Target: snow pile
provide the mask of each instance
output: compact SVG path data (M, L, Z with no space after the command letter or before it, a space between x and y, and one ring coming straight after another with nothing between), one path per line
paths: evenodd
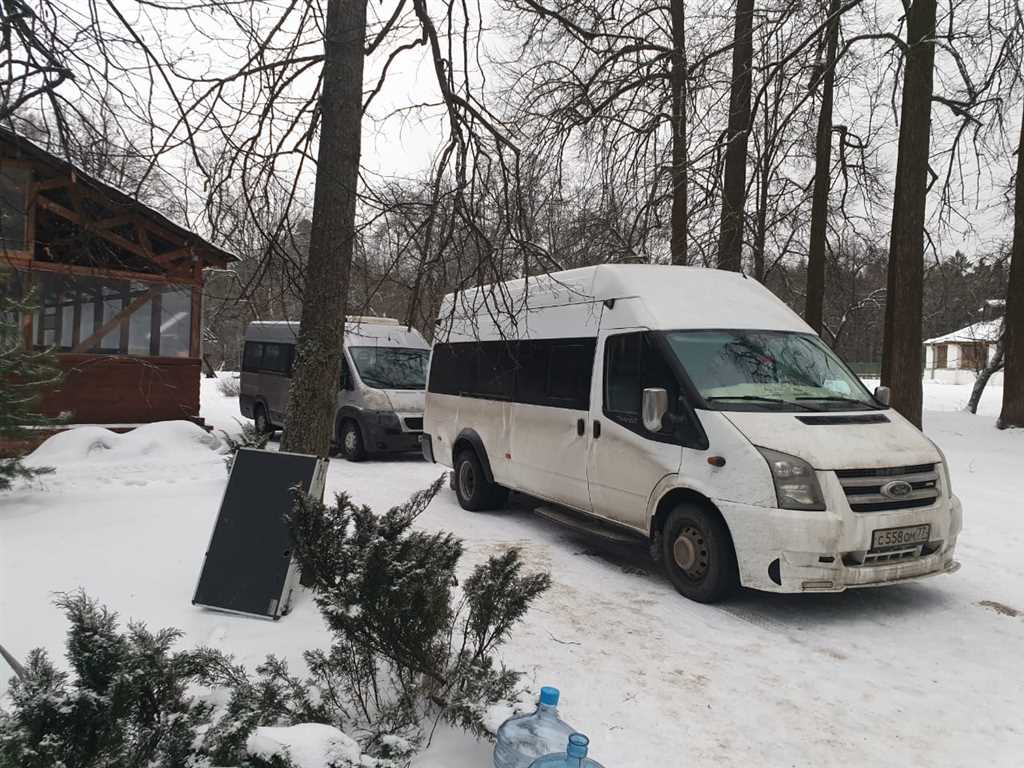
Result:
M65 467L70 464L101 461L115 463L145 459L161 460L172 457L179 462L185 456L199 454L198 458L204 458L223 448L221 440L190 421L167 421L143 425L125 433L116 433L104 428L95 426L81 426L57 433L48 439L26 458L25 463L30 466L48 466Z
M329 725L312 723L281 727L258 727L247 740L246 749L250 755L269 761L274 756L287 759L297 768L356 768L362 766L369 768L376 765L378 761L363 755L357 743L343 732Z

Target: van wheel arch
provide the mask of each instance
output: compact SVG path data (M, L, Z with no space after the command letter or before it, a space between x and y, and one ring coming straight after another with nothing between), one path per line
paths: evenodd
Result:
M729 543L735 554L735 546L728 523L715 504L707 496L688 488L675 488L668 491L659 501L650 524L650 548L652 558L657 562L661 562L661 535L665 524L671 512L681 503L689 503L699 505L707 511L720 519L729 537Z
M453 443L452 454L452 466L454 467L456 459L461 451L467 448L473 450L481 466L485 480L489 483L494 483L494 477L486 450L478 433L471 429L463 429Z
M689 489L673 489L661 499L651 525L651 554L677 591L689 599L704 603L715 603L730 596L739 586L738 566L734 541L727 522L719 509L706 497ZM671 543L667 537L675 539Z

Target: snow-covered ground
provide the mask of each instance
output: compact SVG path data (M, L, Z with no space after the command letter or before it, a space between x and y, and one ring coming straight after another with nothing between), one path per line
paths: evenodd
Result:
M942 447L951 463L954 489L963 500L966 525L959 544L960 573L916 583L834 595L778 596L747 592L724 606L703 606L679 597L639 550L611 549L568 533L523 509L481 514L464 513L446 488L421 519L421 525L450 530L466 540L465 568L508 545L521 547L528 566L551 571L554 584L515 632L504 654L507 664L525 671L527 685L553 684L562 689L562 716L591 737L591 754L609 768L644 766L804 766L835 763L860 766L1020 766L1024 752L1024 506L1017 482L1024 479L1024 432L998 432L993 425L1002 391L991 387L977 417L958 411L970 393L966 387L925 383L926 430ZM40 644L60 657L66 624L52 602L54 592L82 588L128 618L184 629L187 642L224 648L251 667L271 652L298 664L301 650L330 642L309 595L300 596L292 614L277 623L221 614L192 607L189 603L226 479L221 456L181 425L162 424L118 438L84 434L46 448L57 472L0 498L0 642L20 658ZM436 478L442 468L411 459L351 464L332 459L327 491L347 490L359 501L385 509ZM444 731L417 763L420 768L489 767L490 746ZM203 416L218 428L237 429L237 401L220 396L213 381L203 380Z

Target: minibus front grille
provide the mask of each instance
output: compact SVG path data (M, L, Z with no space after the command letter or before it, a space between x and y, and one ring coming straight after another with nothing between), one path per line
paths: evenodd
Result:
M939 498L938 475L934 463L904 467L855 470L837 470L836 474L842 486L851 508L854 512L874 512L930 506ZM910 485L910 491L899 496L889 495L882 490L895 481L901 481Z

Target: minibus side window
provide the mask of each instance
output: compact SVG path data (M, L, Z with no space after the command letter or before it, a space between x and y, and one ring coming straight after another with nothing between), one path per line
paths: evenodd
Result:
M251 342L245 342L243 354L242 370L245 372L254 372L259 371L262 363L263 347L263 343Z
M612 336L606 340L605 353L604 411L609 418L637 432L647 433L641 422L642 391L647 388L662 388L667 390L671 411L679 397L679 383L660 351L654 344L649 333L639 332ZM672 428L666 423L659 434L667 436L672 434Z
M272 343L268 343L264 345L262 364L260 367L265 371L282 374L287 374L289 366L289 350L288 345Z

